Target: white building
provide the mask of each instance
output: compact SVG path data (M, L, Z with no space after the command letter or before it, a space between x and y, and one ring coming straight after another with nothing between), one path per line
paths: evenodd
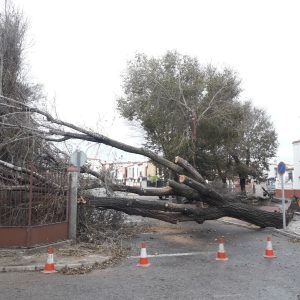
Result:
M130 186L138 186L143 188L147 188L147 181L152 177L157 175L157 169L154 164L149 161L145 161L143 162L120 162L110 163L104 164L105 169L110 173L111 178L118 184L122 184Z
M290 165L286 164L286 172L285 172L283 177L284 183L285 197L288 198L292 198L296 195L299 199L300 197L300 140L299 140L292 143L293 145L293 165ZM272 165L272 167L270 167L270 171L274 170L275 177L276 181L276 188L275 197L281 198L281 175L278 174L277 169L277 165ZM269 175L270 177L270 172Z
M293 187L296 193L297 197L300 197L300 140L293 142L293 154L294 166L293 183Z

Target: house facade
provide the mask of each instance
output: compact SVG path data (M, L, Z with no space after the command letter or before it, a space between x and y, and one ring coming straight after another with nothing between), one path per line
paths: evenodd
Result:
M113 179L117 184L121 184L131 186L138 186L142 188L149 186L149 182L153 178L157 178L157 174L158 170L154 164L149 161L144 161L142 162L117 162L113 163L105 164L105 169L110 172L110 174Z

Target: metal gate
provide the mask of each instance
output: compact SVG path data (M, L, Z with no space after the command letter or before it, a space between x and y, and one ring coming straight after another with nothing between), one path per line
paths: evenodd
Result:
M8 170L5 178L11 179L11 184L1 184L0 189L0 247L25 247L27 248L68 239L68 206L69 202L68 195L69 184L66 170L49 170L37 171L32 166L28 168L23 168L23 172L12 170Z

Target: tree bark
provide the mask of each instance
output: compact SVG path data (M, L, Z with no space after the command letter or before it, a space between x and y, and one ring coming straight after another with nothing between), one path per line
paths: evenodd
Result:
M225 216L224 212L223 212L217 208L207 208L203 209L185 205L172 203L160 200L149 200L125 198L107 197L88 197L88 205L93 206L97 208L106 208L113 209L127 213L130 212L135 215L140 215L157 219L156 214L159 214L159 219L162 219L162 216L170 221L166 221L169 222L174 223L186 221L195 221L202 224L206 220L214 220ZM142 212L144 214L139 214Z
M179 176L179 181L195 189L205 198L205 202L214 206L218 207L219 210L223 211L226 216L233 217L253 224L262 227L271 227L282 228L282 214L275 212L269 212L258 209L245 204L239 203L234 203L228 198L221 195L212 189L206 187L200 183L194 180L183 175Z
M175 163L182 167L191 177L200 182L203 183L205 182L204 179L200 173L191 165L185 160L182 158L178 156L176 156L175 159Z
M246 192L246 179L243 175L239 175L240 187L242 195L243 194L247 193Z

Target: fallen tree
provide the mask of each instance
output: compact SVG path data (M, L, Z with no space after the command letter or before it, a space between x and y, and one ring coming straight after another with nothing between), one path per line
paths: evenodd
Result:
M195 221L198 223L202 223L207 220L214 220L226 216L236 218L263 228L268 227L282 228L282 214L277 211L271 212L265 211L247 204L241 203L238 197L226 196L220 194L211 187L200 183L182 174L179 179L180 183L169 179L169 187L158 189L143 189L135 187L126 187L126 191L132 193L149 196L158 195L165 193L171 195L179 195L185 197L191 201L200 201L205 203L210 206L204 208L200 208L195 205L188 204L177 204L160 200L147 200L135 198L115 197L103 197L87 196L87 204L99 208L113 209L124 212L130 215L139 215L157 219L172 223L188 221ZM293 217L294 212L298 209L297 203L293 200L286 214L287 225ZM113 190L122 191L122 185L118 190L115 184Z
M181 157L176 157L174 163L145 148L134 147L109 138L103 135L67 122L55 118L50 114L37 108L32 107L17 101L1 96L4 101L0 105L8 105L17 112L35 115L35 119L38 126L34 128L26 127L22 124L18 123L14 124L8 124L2 123L2 126L19 127L27 131L28 135L34 137L36 136L50 142L63 142L72 139L78 139L91 142L103 144L128 152L142 155L147 157L168 169L173 173L174 180L169 180L168 186L164 188L146 189L116 185L108 181L105 175L96 172L85 166L81 170L82 173L87 173L96 177L99 181L99 186L104 185L109 188L111 192L116 191L125 191L139 195L148 196L175 195L184 197L190 202L202 202L206 204L207 208L200 208L195 205L187 204L177 204L156 200L147 200L110 197L101 198L93 197L89 197L89 204L101 209L108 208L122 211L128 214L134 214L158 219L173 223L192 220L202 224L206 220L211 220L226 216L237 218L261 227L271 227L282 228L282 215L278 212L267 212L241 202L239 197L220 193L210 185L206 184L200 173ZM287 212L287 223L290 221L296 208L293 203ZM35 174L35 178L39 178L39 174Z

